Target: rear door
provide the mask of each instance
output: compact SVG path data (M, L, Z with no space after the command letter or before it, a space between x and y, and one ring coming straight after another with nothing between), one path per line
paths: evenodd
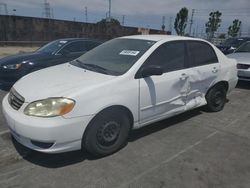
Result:
M169 116L185 111L186 96L188 87L187 72L185 64L186 59L185 46L184 41L175 41L173 42L168 42L162 45L155 50L149 57L141 68L146 66L157 65L162 67L164 72L163 75L157 76L153 76L140 79L140 123L145 123L158 118Z
M187 46L188 58L188 64L189 68L188 70L190 87L187 96L187 107L188 109L203 105L206 103L205 98L206 93L210 87L217 79L220 72L220 64L219 64L217 56L214 50L208 43L201 41L186 41Z

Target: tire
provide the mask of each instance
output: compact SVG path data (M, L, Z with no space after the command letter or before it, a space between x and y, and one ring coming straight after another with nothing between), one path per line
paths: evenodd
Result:
M208 92L206 96L207 105L206 105L205 109L210 112L218 112L222 110L223 110L224 107L226 102L226 96L227 92L225 86L224 86L220 84L213 86Z
M122 148L127 142L128 137L130 129L130 123L129 119L127 115L123 110L118 110L110 109L102 112L95 117L90 123L87 128L83 138L82 144L82 148L86 149L90 153L96 156L100 157L112 154Z

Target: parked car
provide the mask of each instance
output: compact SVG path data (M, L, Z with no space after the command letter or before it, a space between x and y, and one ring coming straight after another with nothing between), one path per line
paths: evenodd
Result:
M238 73L239 80L250 81L250 41L249 41L240 46L233 54L229 54L228 57L231 58L236 59L238 63L237 65Z
M228 58L214 46L204 40L184 37L160 35L141 35L124 37L109 41L88 52L74 61L35 72L24 77L15 84L10 92L4 99L2 104L4 116L6 117L11 133L18 142L32 149L48 153L57 153L75 150L83 148L95 155L104 156L119 150L126 142L131 129L136 129L152 123L205 105L208 110L215 112L222 110L226 101L226 94L234 88L238 80L237 76L236 61Z
M225 42L220 45L216 46L225 54L229 54L234 52L239 46L248 41L250 41L250 37L240 37L238 38L230 38L225 41Z
M62 39L51 42L34 52L14 55L10 56L0 59L0 84L7 87L11 87L16 81L22 77L27 74L43 68L60 64L70 61L77 58L96 46L100 45L99 41L88 39L74 38L69 39Z

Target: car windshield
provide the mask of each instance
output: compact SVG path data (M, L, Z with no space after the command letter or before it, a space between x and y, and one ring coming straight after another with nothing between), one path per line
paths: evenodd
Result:
M246 39L240 38L230 38L226 40L223 44L225 46L231 46L237 48L241 45L246 41Z
M242 52L250 52L250 42L247 42L245 43L238 48L235 52L235 53Z
M154 41L134 39L125 39L119 38L121 39L114 39L107 42L88 52L80 57L75 61L70 63L74 65L83 68L106 74L113 75L121 75L128 71L141 56L155 43Z
M60 40L55 40L57 41L53 41L38 49L37 51L39 52L43 52L52 54L56 52L64 46L68 41Z

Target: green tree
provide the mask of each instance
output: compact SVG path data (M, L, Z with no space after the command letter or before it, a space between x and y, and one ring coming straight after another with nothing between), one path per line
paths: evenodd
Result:
M185 30L187 25L188 15L188 9L185 7L181 9L177 14L175 19L174 26L175 30L178 35L183 35L185 34Z
M220 26L221 21L220 16L221 18L222 13L218 11L214 11L216 12L212 12L209 14L210 18L209 16L209 21L205 24L206 28L206 32L208 36L209 41L210 40L214 37L214 33L217 31Z
M234 37L238 36L241 26L241 21L237 19L236 18L233 22L233 24L228 27L228 35L232 37Z

